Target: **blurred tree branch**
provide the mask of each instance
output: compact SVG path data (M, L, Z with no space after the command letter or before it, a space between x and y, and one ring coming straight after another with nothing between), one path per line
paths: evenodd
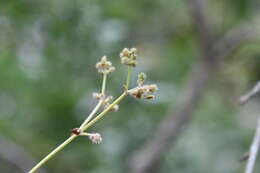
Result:
M260 144L260 120L259 118L258 123L256 129L255 135L252 143L250 149L249 156L247 164L245 171L245 173L253 173L254 169L254 167L257 156Z
M35 161L22 147L8 139L3 136L0 135L0 158L3 160L16 168L21 172L27 172L35 163ZM46 173L46 171L44 171L43 169L38 172L40 173Z
M241 24L232 29L219 41L215 43L213 50L217 57L225 57L232 53L232 51L233 51L238 48L241 44L251 40L258 40L260 35L260 30L259 15L255 15L255 17L251 20Z
M184 127L192 118L193 113L197 106L200 102L207 86L208 82L214 78L214 73L219 69L221 60L228 56L243 42L251 39L256 30L252 25L247 26L247 25L236 28L227 34L222 40L215 42L214 32L210 23L211 20L207 14L205 7L207 7L204 0L186 0L190 8L190 15L191 15L195 26L197 30L201 45L201 53L202 55L199 63L194 66L190 76L186 83L186 87L183 91L177 107L180 108L175 112L171 111L162 121L157 129L153 138L149 141L131 158L129 166L132 173L148 173L155 172L162 162L163 156L177 139Z
M252 90L251 90L246 94L240 97L239 101L241 104L245 104L246 103L253 97L257 95L260 91L260 81L258 81L255 86L254 86Z
M246 155L248 155L247 159L248 159L247 165L245 171L245 173L253 173L254 171L254 167L256 160L260 144L260 119L259 117L258 121L254 138L252 143L250 149L249 153ZM260 91L260 80L253 88L252 90L251 90L246 94L240 97L239 101L241 104L245 104L246 103Z

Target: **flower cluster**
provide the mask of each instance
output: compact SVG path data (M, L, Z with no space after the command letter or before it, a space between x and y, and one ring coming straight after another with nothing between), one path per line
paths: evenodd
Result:
M135 98L140 99L146 99L151 100L149 99L153 99L156 97L152 94L158 90L158 89L157 85L153 84L149 85L145 85L139 86L128 91L129 94Z
M136 52L137 54L137 50L136 48L132 48L129 50L128 48L124 48L120 54L121 62L122 64L134 67L137 65L136 57L137 58Z
M151 100L149 99L154 99L155 96L152 94L155 93L158 89L157 85L153 84L149 85L144 85L144 83L146 79L146 74L144 73L140 73L138 76L137 85L139 85L135 88L128 90L129 95L133 96L134 98L141 99L146 99Z
M103 56L100 61L96 64L96 68L97 68L99 73L107 74L112 72L115 71L115 68L110 61L108 61L106 56Z

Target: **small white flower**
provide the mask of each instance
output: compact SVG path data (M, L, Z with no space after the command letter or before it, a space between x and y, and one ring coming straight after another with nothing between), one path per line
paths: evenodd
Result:
M95 144L100 144L102 142L102 138L100 134L98 133L87 133L83 132L79 134L82 136L88 136L91 141Z
M98 133L92 133L94 134L90 134L88 135L90 140L95 144L100 144L102 142L102 138L100 134Z
M136 51L137 53L137 49L136 48L132 48L129 50L128 48L124 48L121 52L120 54L121 62L122 64L135 67L137 63L136 58L137 58Z
M103 56L99 62L97 62L96 67L97 68L99 73L107 74L112 72L115 71L115 68L110 61L108 61L106 56Z
M100 100L104 98L104 94L100 93L94 93L92 94L94 99Z

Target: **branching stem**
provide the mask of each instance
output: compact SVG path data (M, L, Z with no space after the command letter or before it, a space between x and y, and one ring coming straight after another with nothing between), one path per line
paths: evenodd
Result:
M49 160L56 154L60 151L67 145L73 141L76 137L79 137L76 135L72 135L65 141L61 144L44 158L34 167L27 173L33 173ZM98 115L98 116L88 123L83 127L81 128L82 132L89 128L90 127L103 117L103 116L111 110L111 108L117 104L121 101L122 101L122 99L126 97L128 93L125 91L122 95L118 97L115 101Z
M82 131L85 131L86 130L94 124L99 120L107 113L117 104L124 98L128 95L128 92L126 91L120 96L111 104L102 112L87 124L82 129Z
M127 77L125 87L126 90L128 90L130 82L131 77L132 67L130 66L128 66Z
M101 107L104 101L105 95L106 86L107 78L107 73L104 73L103 78L102 86L101 91L102 97L99 101L98 103L89 115L81 125L79 128L80 133L85 134L89 134L84 132L85 131L90 127L93 125L105 115L116 105L120 103L128 94L128 90L130 81L132 68L129 65L128 69L126 82L125 87L125 91L114 101L105 109L93 119L92 118L97 112ZM73 134L56 148L52 151L45 157L27 173L33 173L37 170L49 160L53 157L66 146L69 144L80 135L74 134Z
M81 125L79 129L79 130L83 130L82 129L91 119L96 113L102 105L103 101L104 100L100 100L96 106L93 110Z
M104 99L104 98L101 98L97 105L96 106L85 120L81 125L79 129L79 130L83 130L82 129L91 119L96 113L100 108L102 106ZM105 96L106 84L107 79L107 75L108 74L104 73L103 78L101 92L103 96L103 97Z

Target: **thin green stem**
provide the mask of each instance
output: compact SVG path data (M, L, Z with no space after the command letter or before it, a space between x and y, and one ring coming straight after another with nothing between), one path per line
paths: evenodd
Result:
M81 125L79 128L79 130L83 130L82 129L91 119L96 113L100 108L101 107L103 102L103 98L102 97L96 106L85 120ZM107 75L106 72L103 76L102 86L101 91L102 95L105 96L106 83L107 79Z
M77 136L76 135L72 135L55 149L44 158L36 165L27 173L33 173L38 169L49 160L56 154L60 151L67 145L73 141Z
M103 75L103 79L101 92L104 96L105 95L106 83L107 79L107 75L106 73Z
M90 122L90 120L102 105L103 101L102 98L99 102L87 118L82 124L79 129L79 130L84 131L86 130L93 125L105 115L117 104L122 101L122 99L126 97L128 95L128 91L127 91L129 86L131 73L131 67L128 67L128 71L126 85L126 91L121 95L112 103L104 110L92 120ZM49 160L53 157L66 146L74 140L74 139L79 136L73 134L72 136L71 136L56 148L45 157L36 165L27 173L33 173L37 170ZM105 94L105 90L106 86L107 76L105 73L103 77L102 87L101 91L104 96Z
M130 82L131 77L132 67L130 66L128 66L127 75L126 84L125 85L125 89L128 90Z
M96 113L102 105L103 101L102 99L101 99L93 110L81 125L79 128L79 130L83 130L82 129L91 119Z
M122 99L126 97L128 94L126 90L121 96L120 96L111 104L104 110L92 120L82 128L82 131L85 131L86 130L94 124L110 111L113 107L121 101L122 101Z
M49 160L53 157L67 145L73 141L76 137L79 137L76 135L72 135L65 141L61 144L44 158L27 173L33 173L37 170ZM81 130L84 131L90 127L100 119L107 113L109 112L111 108L120 102L123 98L127 96L127 91L125 91L122 95L117 98L114 102L99 114L98 116L88 123L83 127L82 126ZM97 104L96 109L98 106Z

